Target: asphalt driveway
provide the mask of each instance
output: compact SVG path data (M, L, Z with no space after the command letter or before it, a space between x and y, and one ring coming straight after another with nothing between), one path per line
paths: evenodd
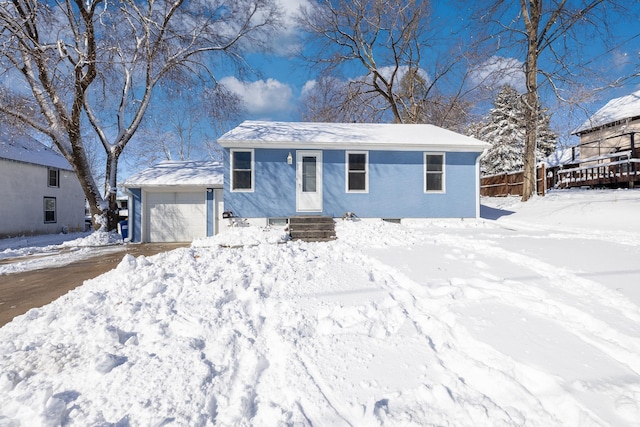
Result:
M99 255L71 263L63 266L10 274L0 275L0 328L11 321L14 317L26 313L29 309L45 305L81 285L86 280L94 278L116 267L127 253L137 257L141 255L150 256L180 247L187 247L188 243L168 244L131 244L122 246L122 250Z

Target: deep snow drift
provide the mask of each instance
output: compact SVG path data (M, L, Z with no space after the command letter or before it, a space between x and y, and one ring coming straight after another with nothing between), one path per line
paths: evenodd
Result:
M118 267L40 309L34 309L0 329L0 425L211 425L232 426L327 425L584 426L595 425L632 426L640 420L640 235L640 191L559 191L523 204L512 198L483 200L483 221L425 221L402 225L373 221L339 222L337 241L328 243L279 242L282 232L243 228L152 258L125 256Z

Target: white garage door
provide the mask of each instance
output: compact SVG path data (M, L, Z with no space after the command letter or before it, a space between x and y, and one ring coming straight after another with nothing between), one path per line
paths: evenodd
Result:
M147 193L147 242L189 242L194 239L206 237L206 210L205 191L198 192L175 192Z

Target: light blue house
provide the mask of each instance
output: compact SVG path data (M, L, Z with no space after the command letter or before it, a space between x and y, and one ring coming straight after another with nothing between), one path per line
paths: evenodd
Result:
M421 124L370 124L302 123L246 121L220 138L218 142L224 149L224 210L258 225L299 215L320 215L338 218L351 211L361 218L403 219L408 218L477 218L479 214L479 160L488 143L431 125Z

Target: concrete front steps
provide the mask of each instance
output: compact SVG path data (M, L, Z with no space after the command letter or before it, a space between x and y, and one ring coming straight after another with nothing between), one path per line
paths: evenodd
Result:
M329 241L337 239L336 238L334 218L322 216L296 216L289 218L289 233L293 241L294 240L299 240L319 242L320 241Z

